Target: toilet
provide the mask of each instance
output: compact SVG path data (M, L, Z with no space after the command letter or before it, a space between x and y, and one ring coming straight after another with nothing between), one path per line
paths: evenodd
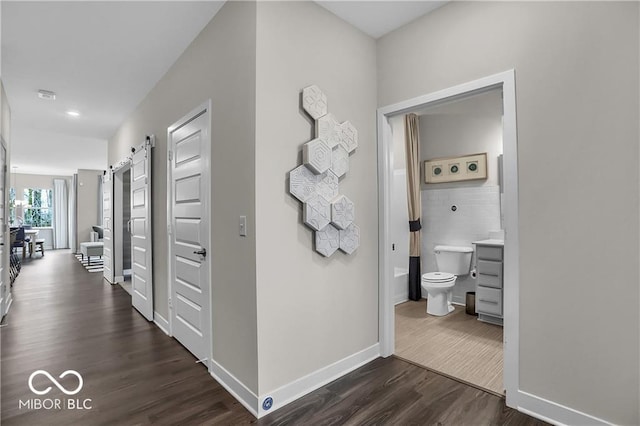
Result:
M436 316L443 316L448 314L454 310L451 301L452 290L456 282L457 276L464 275L469 273L473 249L469 247L439 245L434 248L438 272L429 272L422 275L421 285L423 293L427 293L427 313Z

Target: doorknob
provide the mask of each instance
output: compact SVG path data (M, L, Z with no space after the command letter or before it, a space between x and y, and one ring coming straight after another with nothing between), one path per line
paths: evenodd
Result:
M206 249L204 248L201 249L193 252L195 254L201 255L202 257L206 257L207 253Z

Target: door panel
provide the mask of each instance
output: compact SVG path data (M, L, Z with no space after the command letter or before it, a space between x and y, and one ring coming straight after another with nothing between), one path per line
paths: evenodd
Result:
M113 244L113 177L111 172L107 172L103 177L103 262L104 270L103 275L105 279L111 283L114 283Z
M170 198L171 224L171 272L172 330L174 337L209 367L211 336L209 267L211 252L204 256L196 252L209 248L208 198L209 178L207 166L209 162L209 112L205 108L179 122L169 130L169 148L171 152L170 178L171 194Z
M131 188L131 231L132 259L132 305L149 321L153 320L152 250L151 221L151 158L152 146L148 141L143 147L136 150L132 157Z

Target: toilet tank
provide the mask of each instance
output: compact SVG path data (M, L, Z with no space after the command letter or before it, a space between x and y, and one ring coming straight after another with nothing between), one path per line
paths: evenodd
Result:
M465 275L469 273L473 250L471 247L438 245L434 249L438 271L450 273L457 276L461 275Z

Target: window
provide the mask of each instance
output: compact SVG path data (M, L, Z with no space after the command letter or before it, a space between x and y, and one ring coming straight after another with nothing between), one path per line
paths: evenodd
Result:
M47 227L52 226L52 218L53 214L52 203L52 189L24 189L24 202L23 217L25 225L30 225L34 227Z
M14 188L10 188L9 193L9 223L11 224L15 224L16 222L16 195L15 190Z

